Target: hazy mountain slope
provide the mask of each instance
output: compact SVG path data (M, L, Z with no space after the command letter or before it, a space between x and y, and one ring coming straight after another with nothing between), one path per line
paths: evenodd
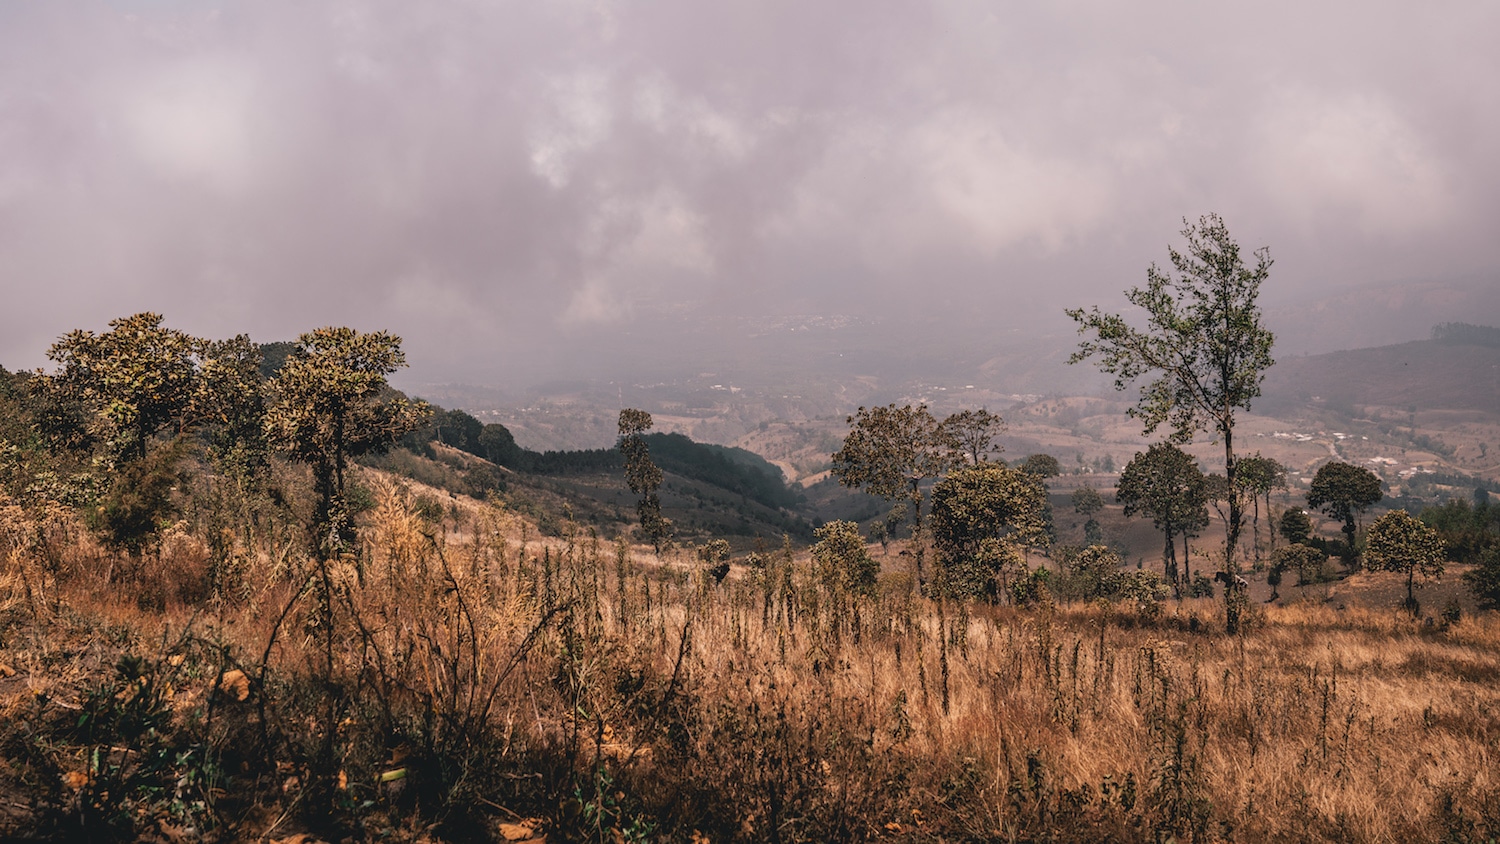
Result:
M1473 410L1500 413L1500 349L1477 345L1449 344L1430 340L1280 359L1267 376L1264 387L1266 409L1302 406L1317 398L1328 404L1397 407L1415 406L1420 410Z

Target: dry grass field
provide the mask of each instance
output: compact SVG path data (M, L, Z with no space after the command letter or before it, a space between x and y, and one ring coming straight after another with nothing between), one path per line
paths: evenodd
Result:
M82 532L59 531L50 560L11 553L0 576L0 839L88 840L977 841L1490 841L1500 833L1500 620L1493 614L1423 625L1389 607L1306 603L1256 608L1244 635L1225 636L1221 605L1208 600L1001 607L920 599L891 555L875 596L852 595L819 577L804 555L768 548L715 583L692 554L610 544L575 530L544 540L522 519L485 504L433 504L404 485L376 478L360 556L323 563L300 558L270 532L243 552L238 580L213 598L198 593L209 548L186 533L169 536L156 556L111 562Z

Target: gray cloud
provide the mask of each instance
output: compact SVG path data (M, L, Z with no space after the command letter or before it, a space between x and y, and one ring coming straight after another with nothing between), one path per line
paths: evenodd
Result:
M724 313L849 312L890 319L955 311L974 321L1065 329L1061 305L1115 302L1174 238L1182 217L1218 210L1247 246L1270 245L1278 263L1270 300L1367 283L1495 274L1500 59L1485 41L1500 23L1500 10L1476 2L1434 14L1358 4L1263 3L1237 10L1164 4L835 3L749 2L181 2L141 0L87 5L19 3L0 5L0 267L8 300L0 316L0 362L33 367L58 334L150 308L195 333L278 339L330 322L402 333L417 376L521 385L544 377L586 375L626 333Z

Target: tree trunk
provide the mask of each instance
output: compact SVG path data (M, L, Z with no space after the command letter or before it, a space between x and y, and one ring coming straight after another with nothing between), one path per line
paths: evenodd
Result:
M1175 596L1179 601L1182 597L1182 592L1174 539L1170 532L1166 532L1166 543L1164 553L1164 575L1171 585Z
M1243 597L1233 585L1233 576L1238 575L1238 566L1235 557L1241 526L1242 512L1236 480L1237 469L1233 449L1232 421L1223 426L1226 467L1225 473L1229 508L1229 520L1226 537L1224 566L1223 571L1232 577L1225 583L1224 597L1226 616L1226 634L1238 635L1240 627L1240 613Z
M920 479L915 477L911 479L913 510L913 521L914 525L912 539L913 553L917 574L919 594L925 592L925 572L923 560L924 555L921 542L922 520L921 506L923 501L919 486Z

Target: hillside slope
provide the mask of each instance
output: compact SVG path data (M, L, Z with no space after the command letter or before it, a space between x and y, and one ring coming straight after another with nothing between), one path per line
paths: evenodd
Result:
M1305 404L1318 399L1330 403L1406 408L1413 405L1422 410L1474 410L1500 414L1500 348L1470 344L1453 344L1430 340L1279 359L1267 376L1264 386L1265 404L1279 407Z

